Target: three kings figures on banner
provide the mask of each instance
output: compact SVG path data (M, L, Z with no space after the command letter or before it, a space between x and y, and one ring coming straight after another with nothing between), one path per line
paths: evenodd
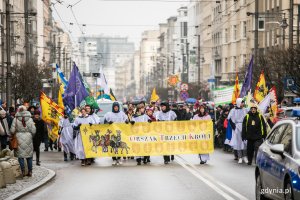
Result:
M120 123L120 124L88 125L81 125L81 134L86 158L121 156L146 156L180 154L205 154L212 153L214 149L213 142L213 124L211 120L204 120L202 121L187 121L165 122L155 122L151 123L145 122L138 122L133 125Z

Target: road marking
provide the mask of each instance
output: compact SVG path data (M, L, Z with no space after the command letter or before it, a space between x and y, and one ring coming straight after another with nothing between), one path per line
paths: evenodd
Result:
M231 188L222 183L222 182L214 180L214 178L203 172L201 172L193 165L188 162L180 156L176 156L176 162L191 173L203 182L209 186L221 195L226 199L230 199L230 200L234 199L234 198L230 196L225 192L218 187L219 186L226 190L228 192L232 194L242 200L248 200L246 197L240 194ZM181 159L182 161L179 160Z
M177 158L176 157L176 162L192 174L206 184L222 196L227 200L236 200L223 191L213 183L210 181L206 179L194 170L190 168L185 164Z
M191 167L199 173L206 178L212 180L210 181L214 182L232 194L237 197L241 200L248 200L248 198L247 198L231 188L223 183L219 181L218 181L214 178L208 174L202 171L201 171L192 164L190 163L180 156L177 156L183 160Z

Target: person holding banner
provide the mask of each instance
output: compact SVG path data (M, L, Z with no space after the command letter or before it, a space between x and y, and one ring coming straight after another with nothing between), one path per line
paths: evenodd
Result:
M90 105L85 105L85 110L86 108L87 113L91 119L92 120L92 124L100 124L101 121L99 116L94 112L94 108L93 110ZM89 162L93 163L95 162L95 158L91 158L90 160L89 158Z
M151 123L152 121L149 116L145 114L145 109L144 104L140 104L137 106L137 110L136 113L133 117L132 121L137 122L147 122ZM143 161L144 164L148 164L146 163L150 162L150 156L144 156ZM142 158L143 157L140 156L136 157L137 165L141 165Z
M159 111L156 118L157 118L157 121L175 121L177 118L177 116L175 112L171 110L170 111L169 103L167 102L162 102L161 105L161 111ZM169 155L165 155L163 156L164 160L164 164L168 164L170 161L170 157ZM174 155L171 155L171 159L174 160Z
M90 105L85 105L85 108L87 113L91 118L93 122L92 124L100 124L100 117L94 112L94 108L93 110Z
M73 126L75 133L73 137L75 136L75 142L74 140L75 149L75 153L77 158L81 160L81 166L89 165L91 164L89 160L87 159L86 159L83 146L82 139L80 132L80 126L83 124L88 124L92 125L93 122L91 118L87 113L85 108L81 108L80 111L81 112L79 116L75 118L75 119L72 126Z
M114 102L112 106L112 111L105 114L104 117L104 122L105 124L122 123L129 123L128 118L124 112L120 110L120 106L118 102ZM122 164L120 157L112 157L113 161L113 165L118 165ZM132 124L136 123L134 121L130 121L131 125Z
M212 120L210 115L206 112L206 108L205 105L201 104L200 106L199 104L198 110L198 114L194 115L193 119L191 120ZM209 159L209 154L199 154L200 162L200 164L205 164Z
M247 142L242 140L242 130L243 120L247 113L247 111L244 107L244 102L242 98L238 98L236 101L236 107L231 110L228 116L228 122L230 123L232 130L232 138L230 142L230 146L232 146L234 150L235 156L236 157L237 157L239 165L243 163L242 162L248 163L246 148Z

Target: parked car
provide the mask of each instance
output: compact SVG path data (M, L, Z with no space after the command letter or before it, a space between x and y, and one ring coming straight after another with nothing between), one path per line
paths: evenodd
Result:
M287 118L280 121L274 126L264 142L259 148L256 159L256 163L257 165L255 170L256 186L256 200L268 198L275 199L300 199L300 119L299 121L300 114L300 110L293 110L293 117L298 117L298 119Z
M100 121L102 125L104 122L104 115L108 112L112 111L112 104L116 101L97 101L97 103L99 107L100 108L96 114L100 117ZM120 105L120 110L124 111L123 110L123 106L122 102L118 102Z

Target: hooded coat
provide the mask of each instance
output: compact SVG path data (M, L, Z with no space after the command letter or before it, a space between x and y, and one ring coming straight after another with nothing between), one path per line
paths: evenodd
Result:
M112 106L112 112L109 112L104 115L104 123L114 122L115 123L124 123L128 118L124 112L122 111L120 111L120 106L118 102L114 102ZM119 107L118 111L114 111L114 107L117 106Z
M18 142L17 157L20 158L29 158L33 156L33 137L36 132L36 128L34 123L31 117L31 113L27 111L22 111L17 113L16 114L14 121L13 119L12 125L10 130L11 134L16 134L17 142Z

